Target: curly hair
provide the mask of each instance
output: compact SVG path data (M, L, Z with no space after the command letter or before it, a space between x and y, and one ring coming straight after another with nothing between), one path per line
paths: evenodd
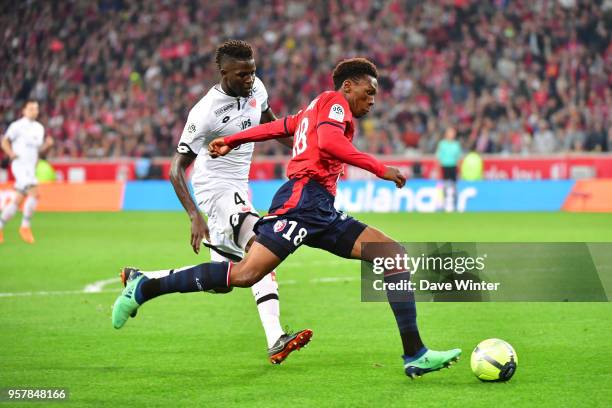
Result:
M219 69L221 69L221 63L224 58L229 57L239 60L249 60L253 58L253 50L251 46L247 42L240 40L228 40L219 46L216 51L215 58L216 63Z
M341 61L335 68L332 75L335 89L338 90L342 85L345 80L350 79L355 81L359 80L361 76L368 75L378 79L378 72L376 67L372 62L365 58L352 58Z

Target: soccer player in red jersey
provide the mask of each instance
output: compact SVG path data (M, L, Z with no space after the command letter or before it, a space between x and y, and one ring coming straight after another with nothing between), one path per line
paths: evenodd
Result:
M365 169L383 179L394 182L401 189L407 181L397 168L386 166L372 156L359 151L352 144L354 129L353 117L358 118L367 114L374 105L377 88L377 70L374 64L364 58L355 58L340 62L332 72L335 90L324 92L298 113L227 137L215 139L209 146L211 157L221 156L243 143L294 136L293 150L287 173L289 179L275 194L268 215L261 218L254 227L258 237L241 263L204 263L159 279L149 279L144 276L136 277L118 298L113 308L113 325L119 329L143 302L166 293L204 291L224 293L235 287L250 287L275 268L288 256L303 244L322 249L342 257L372 262L375 257L388 257L403 256L406 250L398 243L377 229L366 225L334 208L337 181L346 163ZM416 309L413 293L407 290L388 290L387 296L398 326L403 345L404 370L408 376L414 377L446 367L458 359L462 350L435 351L425 347L420 337L416 320ZM411 274L405 270L392 270L383 278L389 285L409 280Z

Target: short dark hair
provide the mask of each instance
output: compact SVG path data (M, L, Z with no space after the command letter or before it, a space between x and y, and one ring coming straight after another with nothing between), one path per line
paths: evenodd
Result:
M251 46L247 42L240 40L228 40L218 47L216 51L215 60L217 65L219 69L221 69L221 65L224 58L229 57L239 60L249 60L253 58L253 50Z
M335 89L337 90L341 87L345 80L349 79L357 81L363 76L368 75L378 79L378 74L376 66L372 62L365 58L352 58L341 61L335 68L332 75Z
M37 103L38 105L39 101L36 99L32 98L28 98L23 102L22 107L22 109L26 107L28 104L33 103Z

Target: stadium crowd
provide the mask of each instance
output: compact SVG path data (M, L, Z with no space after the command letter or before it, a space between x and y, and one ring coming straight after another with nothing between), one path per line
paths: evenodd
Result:
M254 46L259 75L267 86L272 107L277 116L295 112L323 90L332 88L331 71L337 62L345 57L368 56L379 66L379 97L372 115L360 121L359 147L372 153L410 155L433 152L446 127L455 126L463 147L484 153L523 154L612 150L612 0L587 1L569 0L460 0L432 1L334 0L309 2L268 0L137 0L69 0L58 2L34 0L4 3L1 7L2 76L0 86L0 126L3 130L20 115L20 104L30 96L41 102L43 124L56 141L54 157L170 156L180 135L189 109L219 78L213 57L216 47L227 38L245 39ZM282 146L269 142L256 147L259 155L283 154Z

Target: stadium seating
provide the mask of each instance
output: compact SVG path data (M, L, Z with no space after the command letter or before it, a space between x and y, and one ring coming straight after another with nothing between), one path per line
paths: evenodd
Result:
M456 126L464 148L486 153L542 154L573 151L610 151L612 135L612 46L610 42L611 2L451 0L441 2L346 0L323 2L273 2L239 0L209 1L204 9L198 1L142 1L107 0L96 2L69 0L58 3L35 0L31 2L10 2L2 7L2 60L10 62L0 80L0 127L4 128L19 115L19 105L28 96L43 101L43 123L58 142L52 157L149 157L170 155L181 132L189 108L218 78L214 57L215 47L226 38L242 38L255 46L259 74L267 84L271 105L278 116L294 112L323 89L331 86L330 71L339 59L360 55L371 57L380 67L380 94L374 114L360 122L359 148L378 154L412 155L433 152L445 126ZM271 141L257 147L257 155L282 154L283 148Z

